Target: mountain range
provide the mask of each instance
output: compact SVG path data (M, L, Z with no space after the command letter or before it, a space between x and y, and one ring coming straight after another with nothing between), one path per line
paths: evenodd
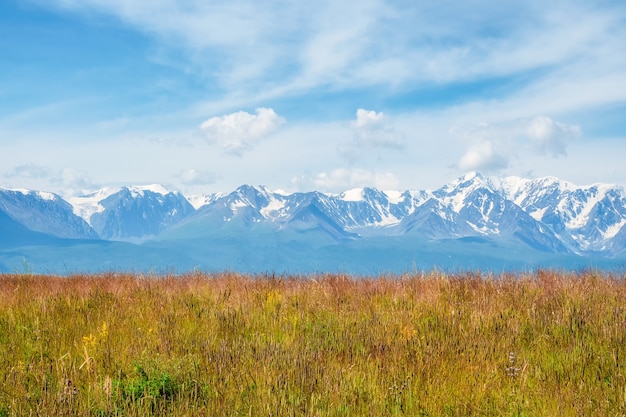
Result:
M352 189L339 194L327 194L315 191L292 193L273 191L263 186L244 185L229 193L187 196L159 185L106 188L84 196L67 198L43 191L0 189L0 272L72 273L120 270L169 272L230 270L246 272L310 273L315 272L342 272L358 274L400 273L435 268L444 269L521 270L541 267L622 269L626 263L626 194L620 186L604 184L580 186L555 178L486 177L473 171L435 190L407 191L383 191L372 188Z

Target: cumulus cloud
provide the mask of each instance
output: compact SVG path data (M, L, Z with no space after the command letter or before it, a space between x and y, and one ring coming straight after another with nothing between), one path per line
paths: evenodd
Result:
M486 139L485 141L471 145L466 151L460 159L457 166L464 171L477 171L490 172L499 170L508 167L508 160L506 156L498 152L493 142Z
M387 172L380 173L362 169L353 169L340 168L327 172L321 172L311 178L302 178L293 180L294 185L298 185L301 188L311 188L322 191L329 192L339 192L354 188L372 186L381 189L394 189L398 186L399 182L395 176L391 173Z
M256 108L256 114L252 114L242 111L220 116L210 118L201 124L200 128L210 142L216 143L222 148L225 153L235 156L242 156L244 152L250 149L257 143L277 130L279 126L285 123L285 119L276 114L274 110L270 108Z
M579 126L562 123L545 116L538 116L532 118L515 120L496 123L480 123L467 127L451 129L451 135L459 137L466 147L465 151L458 161L457 167L463 171L476 170L488 172L501 170L508 167L511 160L517 158L523 158L532 155L546 155L556 158L567 155L567 148L570 142L581 136L581 130Z
M213 184L219 178L217 174L213 172L204 170L199 170L191 168L180 171L176 176L182 184L187 185L200 185Z
M370 111L361 108L356 111L356 119L353 123L353 126L358 129L380 129L384 116L382 112Z
M340 154L348 161L353 162L357 160L366 152L371 149L382 148L400 150L405 148L404 135L388 122L383 113L359 108L356 113L356 119L350 124L353 131L353 137L352 141L339 147Z

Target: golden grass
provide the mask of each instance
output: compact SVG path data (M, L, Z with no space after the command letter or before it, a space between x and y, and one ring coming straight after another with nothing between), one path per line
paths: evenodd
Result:
M492 276L475 273L448 275L436 272L395 277L355 278L335 274L297 277L249 276L229 273L158 277L115 274L63 277L0 274L0 416L47 415L111 416L175 415L180 416L278 415L299 416L384 416L388 415L457 416L620 416L626 409L626 284L623 276L542 271L533 274Z

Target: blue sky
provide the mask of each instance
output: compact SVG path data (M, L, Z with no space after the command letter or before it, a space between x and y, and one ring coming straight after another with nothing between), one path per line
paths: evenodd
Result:
M157 183L191 194L231 190L245 182L290 191L318 190L336 192L355 187L374 186L383 189L425 189L438 187L468 171L477 170L487 175L556 176L582 185L597 182L626 183L626 5L621 1L421 1L417 0L301 1L271 0L267 1L79 0L7 0L0 3L0 187L44 189L71 196L106 186Z

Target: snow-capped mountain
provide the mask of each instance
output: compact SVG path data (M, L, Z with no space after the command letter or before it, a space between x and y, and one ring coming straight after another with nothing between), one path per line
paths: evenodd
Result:
M212 195L207 198L207 204L200 206L199 211L208 211L217 209L226 210L226 220L229 220L240 212L242 208L251 208L257 212L258 221L268 221L278 223L287 221L294 212L303 205L316 205L320 211L331 217L341 228L351 232L361 230L365 232L370 228L391 225L397 223L417 206L426 200L430 195L426 192L413 193L408 191L402 193L391 192L392 198L383 192L372 188L353 189L337 195L326 194L315 191L311 192L287 194L274 192L263 186L253 186L245 185L240 187L232 193L223 195Z
M515 177L508 177L501 180L503 194L519 206L537 220L549 226L574 251L580 252L591 251L603 251L610 247L615 246L610 244L611 240L616 237L626 223L626 195L621 187L605 184L597 184L589 186L578 187L568 182L559 180L553 177L547 177L534 180L523 179Z
M61 238L76 239L98 239L97 235L89 225L82 219L74 214L72 206L58 195L46 192L26 190L8 190L0 189L0 211L5 213L9 217L29 230Z
M500 191L493 181L476 173L470 173L437 190L432 194L444 205L447 211L443 218L453 218L453 222L457 227L468 226L461 231L462 237L475 236L496 236L500 239L516 239L536 249L553 252L567 252L566 248L550 228L535 219L518 205L508 199Z
M327 194L315 191L287 193L262 186L244 185L229 193L219 193L188 197L159 185L101 189L91 194L64 200L56 194L23 190L0 190L0 248L18 247L29 242L48 242L40 234L57 238L131 242L148 259L179 259L186 264L250 269L308 266L318 268L365 264L383 268L398 264L431 265L453 261L456 266L503 267L510 265L538 265L542 262L561 262L565 265L584 265L584 259L602 259L617 265L626 262L626 194L621 187L604 184L580 186L554 178L485 177L477 173L469 173L434 190L383 191L368 187L348 190L338 194Z
M200 207L196 214L184 221L187 229L196 222L198 228L217 229L221 223L238 220L246 224L254 223L272 225L279 231L287 229L289 225L297 223L300 230L318 228L338 240L382 236L396 236L410 234L426 239L453 239L475 236L487 236L519 241L533 248L556 252L566 252L567 248L551 227L536 219L512 201L506 198L501 185L476 173L470 173L434 191L423 191L385 192L370 188L353 189L336 195L325 194L317 192L286 194L274 193L266 187L241 186L232 193L211 198L208 204Z
M91 194L81 197L77 197L70 200L74 205L74 211L85 219L102 239L111 240L117 240L138 241L159 235L173 225L194 212L194 208L184 196L178 192L172 192L161 185L149 185L147 186L129 186L118 189L103 189Z

